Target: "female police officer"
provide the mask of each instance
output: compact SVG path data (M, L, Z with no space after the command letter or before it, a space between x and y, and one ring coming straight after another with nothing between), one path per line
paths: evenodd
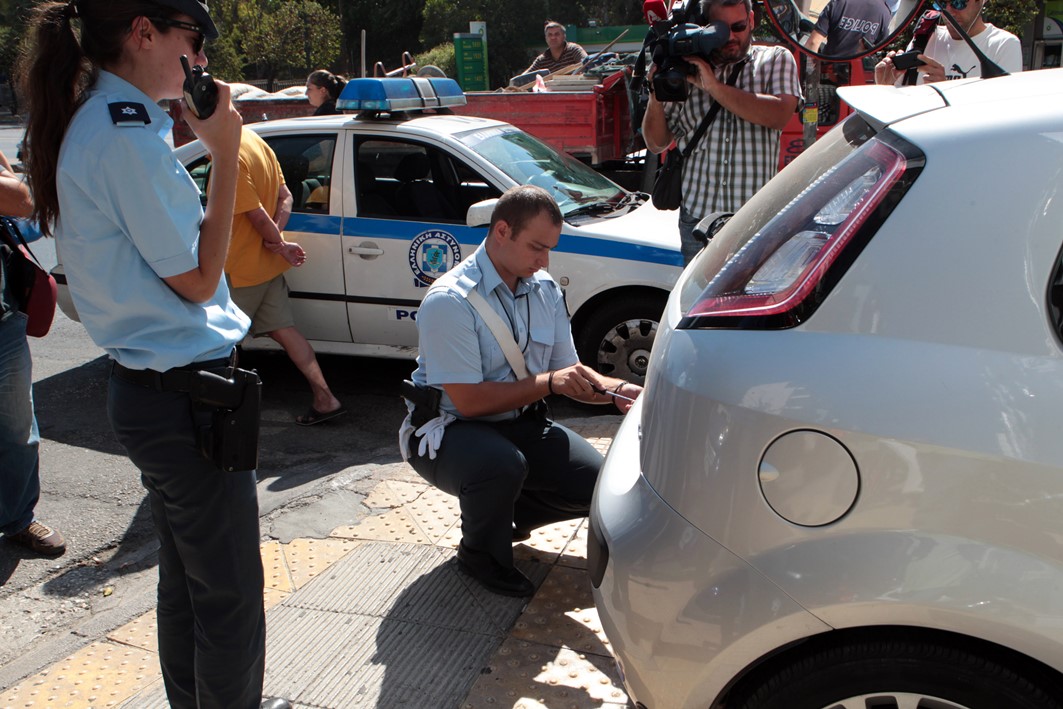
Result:
M225 371L235 346L248 329L248 319L233 305L221 275L232 223L241 119L230 103L229 87L219 83L218 109L207 120L186 119L213 157L208 206L204 214L195 183L174 157L169 137L172 123L156 103L182 96L182 54L204 66L203 39L218 36L205 4L192 0L72 0L68 3L45 2L37 7L23 82L32 115L27 135L29 175L42 228L55 233L75 305L91 338L114 358L107 409L116 436L142 474L160 544L158 603L159 654L168 698L173 707L257 708L261 701L265 632L255 472L225 472L199 452L193 421L203 422L188 393L187 381L200 370ZM270 700L261 706L287 707L285 700Z

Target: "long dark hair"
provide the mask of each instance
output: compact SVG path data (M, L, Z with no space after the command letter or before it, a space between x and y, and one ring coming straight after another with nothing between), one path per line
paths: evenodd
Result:
M59 215L56 183L58 156L63 137L88 88L94 83L98 69L116 63L121 57L123 45L135 18L142 16L168 18L176 14L173 10L142 0L73 0L69 2L45 2L35 7L30 20L30 40L19 64L20 85L28 104L29 120L24 151L28 178L35 204L33 217L39 222L43 233L49 236ZM72 22L80 18L81 30L76 32ZM161 25L158 32L166 33L169 28Z
M326 70L322 69L313 71L308 77L308 82L316 86L321 87L326 89L331 100L335 101L340 95L347 82L345 78L339 75L336 75Z

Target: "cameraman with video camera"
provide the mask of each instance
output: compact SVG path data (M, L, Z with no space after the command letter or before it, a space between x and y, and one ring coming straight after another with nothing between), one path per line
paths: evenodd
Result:
M715 212L734 213L777 172L781 131L797 107L802 94L796 62L786 47L752 45L754 17L750 0L701 0L699 10L707 25L700 32L700 47L715 46L708 54L683 54L685 43L672 40L669 50L659 47L668 44L663 38L654 49L654 63L648 73L650 96L642 124L643 137L650 151L662 154L675 140L678 151L685 148L716 101L722 109L705 131L682 166L682 198L679 220L682 253L686 264L704 247L692 234L699 220ZM682 6L673 7L669 20L671 37L690 33L691 25L676 21L686 19ZM685 74L686 85L675 86L677 73ZM676 72L677 60L687 63L686 71Z

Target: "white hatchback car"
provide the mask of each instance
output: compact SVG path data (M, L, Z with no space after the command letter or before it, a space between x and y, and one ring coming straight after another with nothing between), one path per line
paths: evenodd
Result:
M308 256L305 266L286 272L297 325L318 352L398 358L415 358L417 341L415 319L421 298L434 279L474 251L485 236L491 201L512 186L529 183L543 186L556 197L565 220L559 245L551 254L550 273L564 288L581 360L608 374L641 383L661 312L682 267L675 213L655 210L645 194L629 192L575 160L505 122L457 115L419 115L407 112L465 99L455 81L447 79L359 79L349 82L338 103L360 113L262 122L250 125L276 152L295 202L285 237L302 245ZM211 164L202 145L197 141L178 147L177 156L204 190ZM60 267L58 274L63 311L75 318ZM244 348L277 348L270 338L247 339Z
M857 113L778 175L728 222L681 277L666 307L650 363L646 390L617 433L596 491L588 547L595 599L631 696L639 708L816 709L1046 709L1063 707L1063 106L1063 69L985 80L955 81L916 87L853 87L842 91Z

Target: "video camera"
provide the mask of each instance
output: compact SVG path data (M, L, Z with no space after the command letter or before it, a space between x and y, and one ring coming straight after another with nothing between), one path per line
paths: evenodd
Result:
M708 61L710 53L726 44L730 37L730 28L725 22L717 21L703 27L691 21L697 16L688 10L687 2L697 3L698 0L686 0L675 4L665 17L663 0L644 0L644 14L652 26L645 43L645 50L651 57L657 69L652 81L653 92L659 101L681 102L688 98L687 76L695 74L696 68L681 58L687 56L698 56Z

